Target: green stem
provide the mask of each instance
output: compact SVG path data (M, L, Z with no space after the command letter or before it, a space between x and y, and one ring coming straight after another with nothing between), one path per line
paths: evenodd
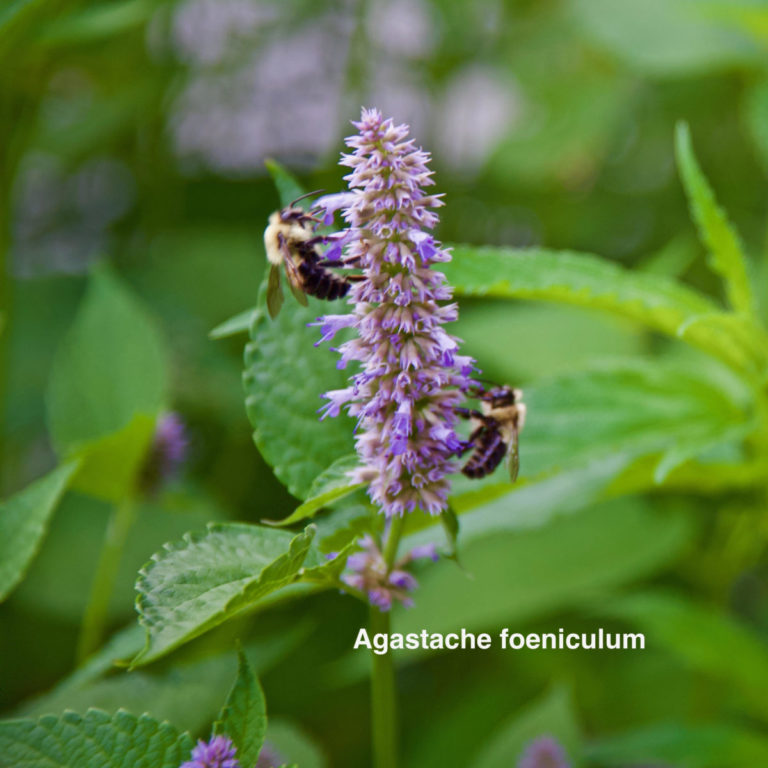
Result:
M93 653L101 644L105 631L109 606L119 565L126 540L135 518L135 501L130 497L115 506L109 521L92 585L88 604L84 616L77 648L77 659L80 664Z
M371 709L374 768L398 768L398 729L394 666L390 651L384 654L372 653L371 689ZM396 517L391 520L383 553L388 569L391 569L397 556L397 552L404 525L404 518ZM370 630L372 635L381 633L390 634L390 612L383 612L373 605L370 608Z
M374 768L397 768L397 746L398 742L397 725L397 709L395 688L394 669L390 651L382 655L372 652L371 693L371 709ZM370 634L390 633L390 612L382 612L373 604L370 608Z

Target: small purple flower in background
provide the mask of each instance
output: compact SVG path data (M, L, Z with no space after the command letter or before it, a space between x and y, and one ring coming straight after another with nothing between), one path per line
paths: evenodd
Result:
M141 486L149 494L155 493L163 486L175 478L178 474L187 457L189 444L185 425L177 413L170 412L160 416L157 422L152 446L143 468Z
M548 736L544 736L533 741L528 745L519 762L517 768L570 768L570 764L564 750L554 738Z
M260 752L255 768L278 768L286 763L286 760L282 758L279 754L269 743L265 743Z
M236 750L231 740L224 736L218 735L213 737L207 742L200 740L192 751L192 760L182 764L179 768L240 768L240 764L236 758Z
M433 264L450 260L450 254L428 233L439 221L432 209L441 205L440 196L427 194L423 189L433 183L427 165L430 156L408 139L408 127L383 118L378 110L363 110L361 122L354 123L360 133L345 141L355 152L343 156L341 163L353 169L346 177L352 191L348 196L330 195L326 200L325 221L333 209L341 206L348 226L334 242L334 257L363 271L364 279L354 284L349 295L355 311L350 315L329 315L317 320L326 341L340 329L353 326L358 337L339 346L341 369L354 360L363 370L352 377L349 388L327 392L323 416L337 416L343 407L359 419L355 446L364 466L355 473L355 481L367 482L370 497L388 517L419 509L435 515L446 509L450 475L459 468L452 459L462 444L455 432L456 408L465 397L475 361L459 354L457 339L445 332L442 325L457 320L457 304L440 304L451 299L453 291Z
M399 560L389 570L381 551L372 537L366 535L360 539L359 544L363 547L363 551L351 555L347 561L347 568L351 571L342 577L343 581L350 586L366 594L370 602L382 611L390 610L394 602L398 601L409 607L414 603L408 594L418 587L418 582L405 568L415 560L428 558L437 562L438 556L435 545L427 545L416 547Z

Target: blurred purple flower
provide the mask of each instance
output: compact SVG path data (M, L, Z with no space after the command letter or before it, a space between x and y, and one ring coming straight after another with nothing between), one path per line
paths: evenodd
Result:
M192 751L192 760L183 763L179 768L240 768L240 764L236 758L236 750L231 740L224 735L213 736L208 742L200 740Z
M436 515L446 508L450 474L458 469L452 458L461 444L454 430L457 419L455 411L468 389L475 361L458 353L458 340L446 333L442 326L457 319L457 304L440 304L453 296L443 274L431 267L436 263L450 261L450 255L429 233L439 219L431 209L443 204L438 197L423 190L433 183L427 165L430 156L408 139L409 128L384 119L378 110L363 110L361 122L354 123L360 133L346 140L354 152L343 156L341 163L353 169L346 177L353 192L342 212L348 226L334 245L344 244L343 261L362 270L365 278L352 286L349 303L355 306L353 315L326 315L314 323L321 327L323 340L331 339L338 330L353 325L358 337L339 346L339 369L353 361L361 364L362 371L353 376L349 388L326 392L322 418L338 415L343 407L358 418L357 449L364 466L355 473L355 481L369 483L368 494L388 517L419 509ZM330 196L336 206L344 199Z
M528 745L519 762L517 768L570 768L570 764L563 749L557 741L553 738L548 736L544 736L533 741Z
M164 485L175 479L187 458L189 443L185 425L179 415L173 412L169 412L160 416L157 421L152 445L145 463L142 476L142 486L147 493L155 493Z
M401 602L408 608L414 603L409 594L417 588L418 582L406 568L415 560L428 558L435 561L439 558L435 545L425 545L414 548L396 562L392 568L388 569L383 554L372 537L367 535L358 541L364 550L350 556L347 561L348 572L342 578L346 584L366 594L370 602L382 611L390 610L394 602Z
M222 174L239 176L262 172L266 157L284 158L294 167L312 165L337 142L348 42L355 24L350 15L338 9L317 7L312 11L311 23L297 25L284 4L254 0L187 0L176 7L168 32L169 42L177 58L188 64L188 75L173 103L168 125L175 151L188 171L196 172L201 166Z
M265 743L260 752L255 768L278 768L286 763L286 762L278 752L269 743Z

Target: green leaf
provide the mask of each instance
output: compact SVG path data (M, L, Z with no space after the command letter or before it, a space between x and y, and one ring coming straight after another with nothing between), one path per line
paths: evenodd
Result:
M264 521L281 526L287 526L313 516L319 510L335 501L345 497L364 486L364 483L350 483L348 472L359 466L359 458L356 453L352 455L341 457L316 477L308 491L306 501L302 504L288 517L279 521Z
M490 743L482 750L479 756L472 764L473 768L506 768L517 765L529 743L539 738L548 736L556 739L563 747L569 759L569 765L578 766L576 758L580 753L580 734L569 692L565 689L557 688L503 725L490 739Z
M768 705L765 699L765 692L768 687L768 652L763 641L738 622L711 608L695 604L674 593L659 593L634 594L612 600L599 607L599 612L631 622L647 635L649 645L655 648L665 648L693 669L723 681L730 691L739 690L749 704L751 713L763 719L768 719Z
M154 437L155 427L155 418L144 414L137 414L126 426L119 431L81 446L76 455L80 461L80 468L72 482L73 489L115 503L119 502L135 487Z
M302 581L319 585L326 588L337 588L341 586L340 577L345 568L348 557L359 548L356 541L350 541L337 553L330 559L326 558L316 549L311 549L301 573Z
M86 296L75 320L57 355L52 372L48 394L48 415L52 439L60 455L69 456L83 446L125 428L137 414L156 415L166 402L167 378L165 351L154 322L139 303L105 266L94 271Z
M596 366L589 370L561 376L527 389L525 395L529 417L520 439L521 472L528 477L615 455L636 456L679 450L682 458L689 458L717 443L731 441L735 434L743 434L752 427L752 416L725 391L720 381L712 380L707 368L687 363L637 360Z
M94 709L82 716L73 712L67 712L59 717L48 715L36 720L13 720L0 722L0 767L9 768L176 768L189 757L194 741L186 734L180 735L169 723L161 723L146 715L139 717L120 711L113 715Z
M585 463L543 478L513 485L506 483L490 483L476 490L469 490L457 493L450 498L451 505L458 515L461 527L460 540L463 546L474 540L494 535L541 527L558 515L572 513L598 500L610 483L632 461L628 454L617 454ZM433 537L433 530L426 529L408 536L408 546L426 543Z
M686 518L671 512L661 515L638 500L623 499L583 508L578 515L559 516L538 527L516 531L493 531L482 538L462 544L462 573L452 562L440 562L423 569L419 575L420 588L416 596L417 608L394 614L395 631L418 632L425 626L432 632L449 632L463 626L472 631L490 631L502 625L511 627L569 605L587 603L595 597L657 570L678 555L687 542L690 530ZM415 660L420 652L411 651L403 655L403 661ZM472 518L471 514L462 516L462 527L467 526Z
M681 325L695 316L718 311L717 306L702 295L664 276L642 272L632 272L596 256L565 251L561 252L538 249L522 249L454 245L452 261L443 265L442 269L458 295L482 297L537 299L605 310L641 323L655 330L674 336Z
M140 572L136 587L138 592L137 607L141 622L147 630L147 644L134 661L134 665L145 664L249 609L253 609L262 598L294 581L307 555L314 533L311 526L296 537L283 531L244 524L213 524L204 532L187 534L182 541L167 544Z
M246 346L244 382L248 415L254 428L254 439L263 457L274 469L275 474L294 496L304 499L318 475L336 460L353 453L353 421L345 415L320 421L317 411L323 403L321 396L325 391L346 387L348 374L336 368L336 355L328 349L313 346L320 336L317 329L307 327L307 323L328 312L344 311L346 305L334 306L310 297L308 307L303 307L288 297L281 313L274 321L263 311L265 294L262 286L258 311L251 329L251 342Z
M299 197L304 194L304 189L295 177L277 161L270 159L266 159L265 164L276 186L279 196L281 207L286 207Z
M254 320L254 315L257 311L255 307L246 310L233 317L217 326L209 332L209 338L216 340L226 338L243 333L247 333Z
M739 237L727 218L725 213L718 205L714 194L695 157L688 125L681 121L676 128L676 156L681 178L687 194L692 215L698 227L700 238L710 254L710 265L723 279L729 303L734 310L750 317L755 316L755 302L748 273L747 261Z
M263 744L267 725L266 702L258 679L245 654L240 650L238 654L238 669L237 678L224 707L214 727L214 733L228 735L236 745L238 760L243 768L254 768Z
M167 665L162 664L129 672L114 668L115 659L122 659L137 652L143 646L144 634L135 622L131 628L138 631L130 646L112 647L99 668L88 663L88 669L80 668L49 692L26 702L12 713L14 717L31 717L67 710L81 711L90 707L111 711L122 708L134 714L147 713L159 720L168 720L178 728L197 733L206 732L217 716L220 702L226 698L237 669L237 663L231 652L202 654L196 649ZM250 662L259 674L263 674L288 655L296 651L307 638L311 626L299 624L290 630L259 631L259 640L247 642L244 648Z
M768 80L763 79L747 90L744 102L744 118L759 158L765 171L768 172Z
M712 11L710 3L702 3L697 0L646 0L641 4L628 0L572 0L569 4L575 12L576 20L590 39L636 71L656 76L679 76L730 69L735 65L751 65L760 57L760 49L731 25L724 24Z
M48 527L49 520L78 466L76 461L57 468L46 476L38 480L0 504L0 600L4 599L19 583L39 549Z
M763 735L756 732L717 723L694 725L670 723L648 727L603 740L587 749L587 757L602 766L614 766L618 764L667 763L688 768L741 768L768 764L768 741Z
M768 362L768 338L762 328L758 326L747 317L729 312L718 312L692 317L678 328L677 334L679 338L703 349L708 349L725 361L736 363L737 367L757 376L763 374Z
M73 13L55 19L45 27L39 39L46 44L62 45L60 44L80 45L108 40L116 36L128 34L147 23L155 9L155 5L147 0L119 0L118 2L104 3Z
M267 734L267 740L279 754L293 761L289 766L301 766L301 768L327 768L328 762L322 751L306 734L290 721L270 718Z

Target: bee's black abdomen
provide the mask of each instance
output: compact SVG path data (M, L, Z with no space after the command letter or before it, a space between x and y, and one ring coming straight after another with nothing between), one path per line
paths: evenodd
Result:
M507 445L502 438L498 429L487 427L478 437L472 454L461 471L468 477L474 479L481 478L494 471L505 457L507 452Z
M310 260L303 260L298 267L304 283L305 292L321 299L333 300L343 297L348 292L350 285L345 278L334 273Z

